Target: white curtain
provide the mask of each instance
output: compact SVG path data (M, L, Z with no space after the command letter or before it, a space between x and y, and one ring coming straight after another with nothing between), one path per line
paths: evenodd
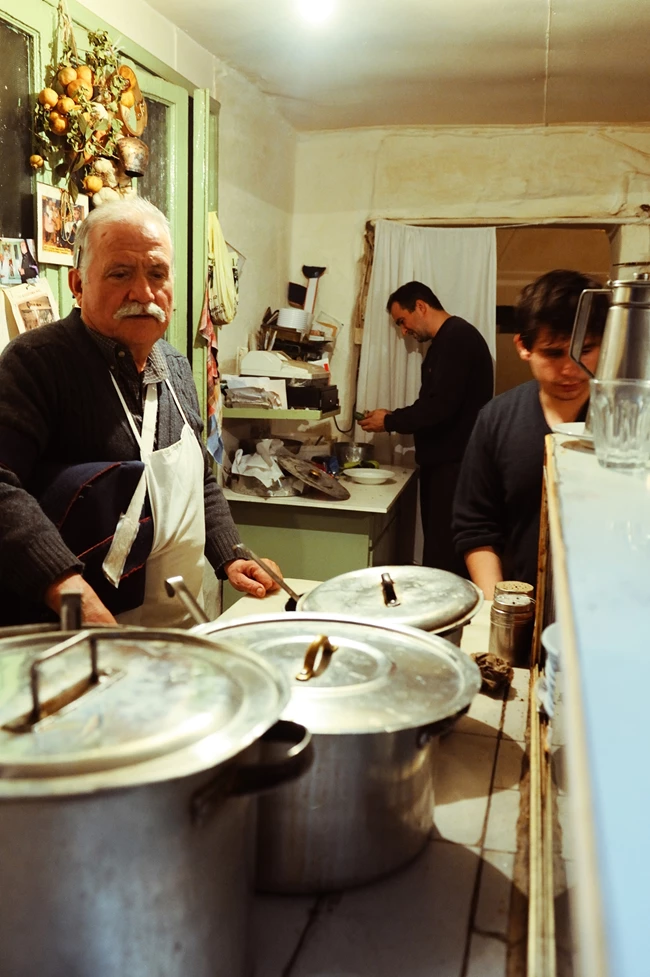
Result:
M386 310L388 296L402 284L416 280L428 285L438 297L445 310L472 323L484 336L495 360L496 353L496 228L442 228L420 227L382 220L376 222L374 255L365 314L363 341L360 356L356 408L360 411L378 408L396 409L412 403L419 393L421 364L426 348L412 339L403 339ZM375 457L386 462L407 465L412 464L412 437L393 434L367 435L356 425L355 440L374 440L376 446Z

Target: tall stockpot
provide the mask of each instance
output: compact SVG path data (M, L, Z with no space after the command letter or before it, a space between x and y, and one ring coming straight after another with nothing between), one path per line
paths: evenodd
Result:
M309 726L314 742L314 762L308 773L282 791L258 800L257 884L261 890L290 893L335 890L365 883L396 870L414 858L425 847L433 825L433 763L438 736L466 710L481 684L476 664L450 642L418 630L351 618L299 613L262 616L200 626L197 631L221 640L224 636L277 665L291 683L292 695L283 717Z
M309 734L293 724L275 723L290 696L286 681L272 664L219 638L215 644L182 632L110 629L4 639L0 652L0 835L4 840L0 871L0 973L13 977L153 977L241 977L248 972L246 942L254 834L254 792L298 775L308 762ZM282 758L266 763L267 739L286 741Z
M483 592L471 582L453 573L435 568L407 565L365 567L334 577L318 585L298 601L297 609L304 612L346 614L366 618L388 625L406 625L434 633L460 646L463 627L471 621L483 603Z

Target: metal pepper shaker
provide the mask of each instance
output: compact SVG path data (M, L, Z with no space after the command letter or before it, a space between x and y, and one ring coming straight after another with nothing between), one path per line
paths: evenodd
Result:
M526 593L501 593L494 596L490 613L489 652L516 666L529 667L530 659L534 622L535 603Z

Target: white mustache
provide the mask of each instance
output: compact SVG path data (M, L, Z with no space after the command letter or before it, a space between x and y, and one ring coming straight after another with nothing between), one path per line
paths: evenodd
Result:
M162 323L166 321L166 316L163 310L154 302L143 304L135 302L123 304L114 314L114 319L120 320L124 318L136 316L147 315L153 317Z

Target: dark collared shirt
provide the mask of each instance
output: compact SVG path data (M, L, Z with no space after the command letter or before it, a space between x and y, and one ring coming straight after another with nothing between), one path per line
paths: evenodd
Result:
M139 431L142 431L144 402L147 386L152 383L164 382L170 375L164 355L156 343L148 355L144 371L139 374L131 353L128 348L109 337L86 326L86 330L98 347L114 376ZM167 397L158 403L161 411L167 407Z

